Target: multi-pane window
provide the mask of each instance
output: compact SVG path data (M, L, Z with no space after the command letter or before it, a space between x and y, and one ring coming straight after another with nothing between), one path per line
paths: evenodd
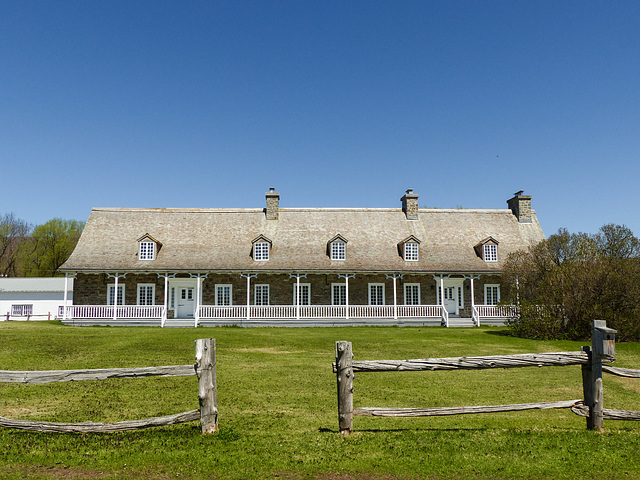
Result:
M404 244L404 257L405 261L418 261L419 257L418 258L419 250L419 244L416 242L408 242Z
M306 283L299 284L300 297L300 301L299 305L311 305L310 298L310 284ZM298 305L298 301L297 290L298 285L297 283L293 285L293 291L294 305Z
M138 284L137 303L139 305L155 305L155 284Z
M218 284L220 285L216 285L215 305L222 306L228 306L232 304L232 299L231 295L232 289L231 285Z
M346 243L343 241L332 241L331 244L331 260L346 260Z
M385 305L384 298L384 284L369 284L369 305Z
M406 283L408 284L404 284L404 295L405 305L420 305L420 284L412 284Z
M488 243L483 246L484 257L484 261L489 262L497 262L498 258L497 253L497 245L492 243Z
M347 301L346 292L346 284L332 284L332 305L346 305Z
M11 305L11 315L14 316L24 316L33 315L33 305L31 304L24 304L20 305Z
M115 295L115 284L110 284L112 285L108 285L107 300L107 305L115 305L114 299ZM125 288L124 284L118 284L117 305L124 305L124 294Z
M155 254L155 243L151 241L144 241L139 243L139 260L154 260Z
M485 300L485 305L497 305L500 301L500 285L496 284L487 284L484 286Z
M269 305L269 284L256 284L255 287L255 292L254 297L255 305Z
M265 261L269 260L269 242L256 242L254 245L254 261Z

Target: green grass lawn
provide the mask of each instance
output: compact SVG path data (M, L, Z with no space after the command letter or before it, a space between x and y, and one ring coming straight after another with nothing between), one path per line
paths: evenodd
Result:
M334 480L567 478L640 479L640 423L605 421L605 433L587 432L585 419L564 410L399 419L354 417L354 434L345 438L338 433L336 382L332 367L335 340L352 341L355 360L415 358L580 350L580 343L524 340L510 337L503 328L448 329L438 328L318 328L314 329L234 328L162 329L152 328L66 327L54 322L0 322L0 370L35 370L150 366L194 363L195 338L216 338L220 432L203 437L198 422L117 434L47 434L0 428L0 479L70 478L75 479L329 479ZM487 405L576 399L582 397L580 366L455 372L357 373L354 383L354 406L409 407ZM188 377L75 382L40 385L0 384L0 417L66 422L96 421L111 422L171 414L198 408L196 376ZM640 380L604 376L605 408L640 410ZM640 369L640 343L617 344L617 366Z

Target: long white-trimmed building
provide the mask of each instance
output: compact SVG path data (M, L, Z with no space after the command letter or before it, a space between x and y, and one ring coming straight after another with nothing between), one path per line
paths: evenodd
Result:
M266 208L236 209L94 208L76 248L61 270L74 278L74 305L66 308L65 321L76 324L245 325L450 324L456 318L469 318L476 324L504 319L509 313L496 305L500 299L499 277L503 260L511 253L545 239L529 197L519 192L508 201L508 209L419 209L418 195L407 189L398 208L280 208L280 194L271 189L266 194Z

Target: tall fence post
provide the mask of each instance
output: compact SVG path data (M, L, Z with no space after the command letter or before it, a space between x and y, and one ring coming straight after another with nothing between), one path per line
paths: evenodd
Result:
M215 339L198 339L196 342L196 366L199 388L200 422L203 434L210 434L218 431L217 385L216 374L216 346Z
M350 435L353 425L353 377L354 379L352 346L351 342L343 341L337 341L335 345L337 385L339 423L340 433L344 435Z
M606 321L602 320L594 320L592 327L592 347L585 346L581 349L589 354L589 364L582 364L582 369L584 400L585 405L589 408L589 414L586 420L588 429L599 431L603 430L603 401L602 364L603 358L612 361L615 359L615 336L616 330L612 329L606 327Z

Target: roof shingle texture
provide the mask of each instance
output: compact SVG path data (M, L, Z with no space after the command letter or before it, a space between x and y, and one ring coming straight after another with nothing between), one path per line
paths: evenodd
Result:
M510 210L420 209L417 220L408 220L401 209L306 209L280 208L278 220L266 220L263 209L155 209L97 208L92 211L75 251L60 270L67 271L223 272L227 271L320 272L490 273L500 271L502 262L510 252L529 247L545 238L534 212L532 223L519 223ZM163 244L154 261L138 261L138 240L147 233ZM488 236L498 241L499 262L483 262L473 247ZM254 261L251 255L252 240L262 234L272 241L269 261ZM406 261L401 257L398 244L412 235L420 240L419 261ZM338 234L347 240L346 261L332 261L327 253L327 243Z

